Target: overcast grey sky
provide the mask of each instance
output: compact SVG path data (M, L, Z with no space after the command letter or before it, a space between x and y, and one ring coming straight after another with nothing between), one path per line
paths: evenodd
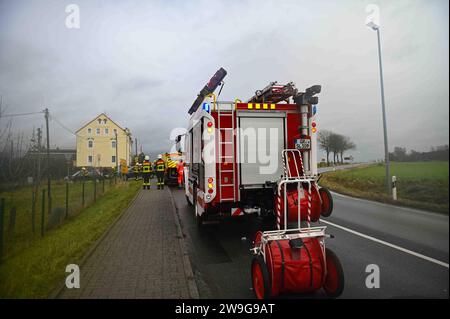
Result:
M226 84L221 95L223 99L247 98L271 81L287 82L293 80L300 89L316 84L322 84L319 107L319 129L327 129L350 136L358 148L352 153L358 161L383 158L383 145L376 38L376 33L365 27L366 5L372 2L380 6L390 149L397 145L424 151L434 145L449 144L449 62L449 21L447 0L343 1L215 1L211 0L187 1L60 1L4 1L0 3L0 93L10 112L31 112L48 107L53 115L74 131L100 113L105 112L118 123L129 128L143 145L146 152L158 152L169 148L169 133L175 127L186 127L188 119L187 111L199 91L214 72L221 66L227 70ZM75 137L52 122L52 145L75 148ZM71 3L80 5L81 29L67 29L65 6ZM14 127L30 135L32 128L43 124L43 117L14 118ZM0 126L7 121L0 118Z

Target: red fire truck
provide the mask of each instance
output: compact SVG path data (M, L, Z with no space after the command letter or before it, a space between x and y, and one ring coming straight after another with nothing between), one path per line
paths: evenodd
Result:
M185 192L188 203L195 207L195 214L198 224L225 216L240 216L248 214L257 214L261 216L276 215L277 189L278 182L285 173L285 167L296 164L295 160L283 165L283 151L287 149L298 149L302 157L302 174L313 180L312 189L304 189L299 196L311 196L312 207L324 216L330 215L332 208L332 200L328 191L316 185L319 178L317 170L317 126L316 121L318 97L322 87L315 85L301 93L292 82L284 85L273 82L263 89L255 92L254 96L245 102L237 99L233 101L217 101L214 91L222 85L227 72L221 67L200 92L189 111L190 119L185 138L185 154L186 158L185 177ZM299 198L292 197L292 205L296 206Z

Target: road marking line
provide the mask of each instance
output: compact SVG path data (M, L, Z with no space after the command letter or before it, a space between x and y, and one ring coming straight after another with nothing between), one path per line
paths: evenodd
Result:
M421 254L407 249L376 238L353 230L333 223L322 219L319 221L329 225L330 225L348 232L361 237L387 246L398 250L414 256L444 267L449 268L449 264L433 258Z
M372 200L354 197L334 192L335 191L330 191L332 195L334 195L345 198L361 202L363 202L390 208L416 213L427 215L431 215L434 217L436 217L444 219L448 219L448 215L443 214L435 212L418 209L390 204L379 202Z

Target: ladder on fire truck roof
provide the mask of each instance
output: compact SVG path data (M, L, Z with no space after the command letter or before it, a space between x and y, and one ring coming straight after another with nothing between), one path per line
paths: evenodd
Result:
M217 102L216 104L217 108L219 135L219 177L220 201L227 201L234 202L237 200L236 189L236 173L235 142L235 137L234 133L235 129L235 114L234 105L230 105L230 109L222 110L220 105L224 103ZM232 169L222 169L223 165L227 166L231 163ZM230 191L226 192L226 189L232 189L232 197L229 196ZM228 193L227 198L222 194ZM226 151L231 149L231 154ZM224 149L225 154L222 153ZM229 104L228 102L223 104Z

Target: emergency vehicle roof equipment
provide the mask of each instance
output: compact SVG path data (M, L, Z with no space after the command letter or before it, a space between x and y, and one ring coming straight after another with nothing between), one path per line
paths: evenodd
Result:
M226 70L222 68L220 68L209 81L200 92L188 112L190 114L195 113L198 108L201 104L205 98L207 96L215 91L227 74Z
M254 96L248 100L248 103L278 103L288 99L292 96L296 95L298 91L295 87L295 85L292 81L285 85L278 85L276 80L275 82L270 82L268 86L267 86L261 90L257 90Z
M318 104L318 97L313 95L317 94L321 92L321 85L315 85L306 89L305 92L298 92L298 90L293 82L290 82L284 85L279 85L276 81L268 83L270 84L261 90L257 90L254 96L249 99L247 103L278 103L284 101L288 102L289 98L293 98L294 102L298 105L314 104Z

